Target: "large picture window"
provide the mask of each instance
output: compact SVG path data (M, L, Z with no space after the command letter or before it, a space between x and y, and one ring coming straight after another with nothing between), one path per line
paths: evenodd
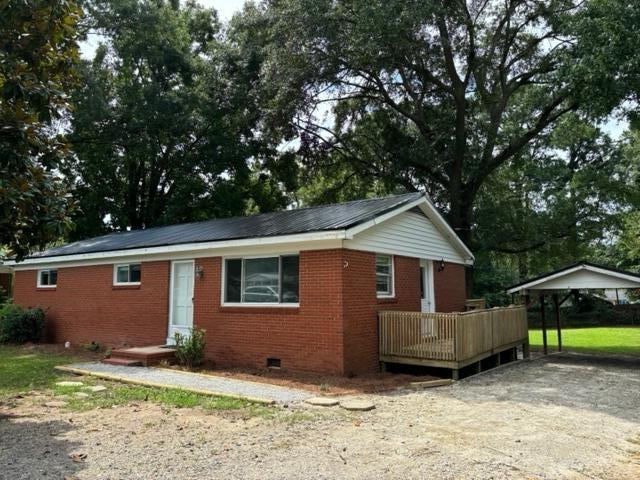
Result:
M376 275L376 291L378 297L389 297L393 296L393 257L389 255L376 255L375 263Z
M267 303L274 304L295 304L299 302L299 256L290 256L225 259L224 303L263 304Z
M45 288L56 287L57 283L57 269L44 269L38 271L37 286Z
M141 263L132 263L130 264L122 264L114 265L114 285L138 285L141 281Z

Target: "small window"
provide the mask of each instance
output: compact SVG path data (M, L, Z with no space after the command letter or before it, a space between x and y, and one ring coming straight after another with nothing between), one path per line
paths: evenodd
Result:
M291 256L225 259L224 303L263 304L294 304L299 302L299 256Z
M139 284L141 280L141 265L138 263L134 264L122 264L114 266L114 285L125 284Z
M386 255L376 255L375 263L376 279L376 289L378 297L389 297L393 296L393 260L392 256Z
M55 287L57 284L57 269L46 269L44 270L39 270L38 275L37 286L46 288L51 287Z

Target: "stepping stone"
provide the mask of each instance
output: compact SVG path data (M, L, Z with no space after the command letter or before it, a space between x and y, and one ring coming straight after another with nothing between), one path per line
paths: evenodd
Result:
M375 405L371 402L367 400L354 399L350 400L344 400L340 402L340 407L350 411L369 411L375 408Z
M57 387L58 386L65 387L78 387L83 385L83 382L71 381L59 381L61 382L56 382Z
M86 389L92 391L90 392L97 393L102 392L107 390L108 389L104 386L100 385L97 385L93 386L89 386L85 387Z
M47 402L44 404L46 407L57 408L65 407L67 404L67 402L63 401L49 401L51 402Z
M88 398L89 396L90 395L84 392L75 392L74 395L75 397L80 398Z
M339 401L337 399L328 397L316 397L305 400L305 402L311 405L328 407L338 405Z

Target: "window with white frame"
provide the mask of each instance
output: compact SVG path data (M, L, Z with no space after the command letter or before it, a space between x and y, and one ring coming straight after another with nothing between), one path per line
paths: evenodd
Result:
M390 255L383 255L377 254L375 260L376 286L377 297L390 297L394 295L393 284L393 257Z
M297 304L299 300L299 255L294 255L251 258L235 258L225 259L224 303L261 304L267 303L274 304Z
M114 265L113 281L114 285L126 285L139 284L141 280L141 263L131 263L129 264L120 264Z
M40 287L47 288L52 287L56 287L57 283L57 269L43 269L38 271L37 286Z

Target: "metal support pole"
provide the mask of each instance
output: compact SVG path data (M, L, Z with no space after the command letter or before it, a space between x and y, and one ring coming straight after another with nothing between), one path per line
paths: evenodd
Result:
M553 298L555 310L556 322L557 329L558 351L562 351L562 343L561 328L560 309L560 305L558 295L557 293L553 293Z

